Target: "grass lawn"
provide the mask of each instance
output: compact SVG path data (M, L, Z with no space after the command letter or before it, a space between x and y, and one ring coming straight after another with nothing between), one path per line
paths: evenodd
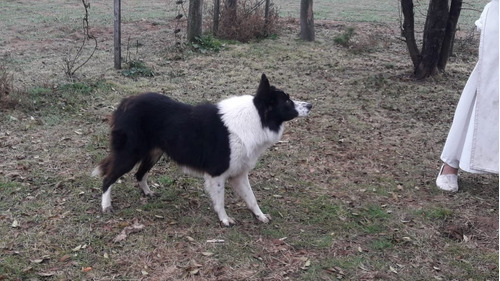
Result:
M14 90L0 101L0 280L498 280L498 175L460 174L460 192L453 194L438 191L433 182L440 166L439 158L461 91L477 59L477 35L469 32L485 1L473 1L463 22L446 73L421 82L411 78L411 63L398 29L396 1L316 1L316 42L308 43L298 40L299 22L295 19L284 19L282 32L270 39L244 44L225 41L221 52L197 52L184 45L184 39L173 35L178 23L172 20L177 9L172 2L158 1L124 3L123 41L126 59L141 62L143 76L113 69L112 1L92 1L90 29L99 41L95 56L70 79L64 76L63 59L73 57L81 41L82 4L59 0L36 1L0 1L0 44L1 66L11 73ZM143 198L131 174L124 176L113 190L114 215L100 214L100 180L89 177L93 168L108 153L109 115L123 97L146 91L158 91L186 103L214 102L232 95L254 94L262 72L268 76L272 84L288 92L293 98L313 103L311 115L288 123L282 140L263 155L249 177L262 210L274 218L268 225L257 222L228 187L226 197L227 212L239 222L233 228L221 228L200 180L183 175L173 163L163 158L151 172L150 184L160 197ZM275 1L284 17L298 17L298 4ZM351 27L354 35L343 46L334 42Z

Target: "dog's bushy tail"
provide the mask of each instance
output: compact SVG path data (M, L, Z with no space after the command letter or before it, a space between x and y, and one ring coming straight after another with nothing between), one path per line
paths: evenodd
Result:
M111 153L97 165L94 169L91 174L92 177L105 176L109 174L113 164L115 152L121 150L126 146L127 140L127 135L124 131L114 129L111 133Z
M106 177L112 174L114 169L123 170L128 170L125 168L136 163L127 163L130 161L134 161L134 159L142 159L141 155L145 152L149 151L143 140L143 135L140 123L140 119L141 110L136 105L141 102L137 96L127 98L123 99L119 106L113 113L110 120L111 133L110 136L110 154L98 164L98 165L93 171L91 175L95 177L100 176Z
M113 155L109 155L109 156L102 160L94 169L91 174L92 177L100 177L107 175L109 172L113 157Z

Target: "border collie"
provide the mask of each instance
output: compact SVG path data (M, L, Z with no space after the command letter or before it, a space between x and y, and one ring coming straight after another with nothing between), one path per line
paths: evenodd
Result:
M230 226L236 222L228 216L224 207L224 186L227 179L234 190L243 200L259 221L266 223L271 219L261 211L248 180L248 173L255 166L259 156L269 147L280 140L284 129L284 122L300 116L306 116L312 107L310 103L291 100L288 94L271 85L263 73L255 96L246 95L228 98L216 104L203 104L194 106L178 102L158 93L147 93L125 98L113 114L111 122L110 153L93 171L92 176L103 176L102 191L102 209L105 213L112 212L111 197L111 188L115 181L139 163L138 169L135 175L139 185L145 195L154 195L147 183L147 174L164 153L183 168L185 172L203 177L205 181L205 189L211 198L215 212L224 226Z

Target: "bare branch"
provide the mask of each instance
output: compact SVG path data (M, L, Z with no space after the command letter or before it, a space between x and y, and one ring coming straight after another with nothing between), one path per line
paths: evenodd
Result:
M83 25L84 37L82 43L74 56L71 60L70 55L63 60L65 64L65 72L68 77L73 77L76 72L87 63L88 63L95 53L98 45L96 37L90 34L89 27L89 13L88 9L90 8L90 3L87 3L86 0L81 0L85 10L85 15L82 21ZM94 41L94 47L90 55L82 62L76 67L77 63L82 55L84 49L90 39Z

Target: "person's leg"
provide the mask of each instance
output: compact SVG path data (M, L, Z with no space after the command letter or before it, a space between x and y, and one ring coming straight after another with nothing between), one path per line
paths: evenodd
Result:
M443 164L436 180L436 185L442 190L446 191L457 192L458 190L458 168L455 168L445 163L446 164Z
M458 173L458 168L451 167L451 166L445 163L443 166L443 168L441 172L441 175L445 175L452 174L457 175Z

